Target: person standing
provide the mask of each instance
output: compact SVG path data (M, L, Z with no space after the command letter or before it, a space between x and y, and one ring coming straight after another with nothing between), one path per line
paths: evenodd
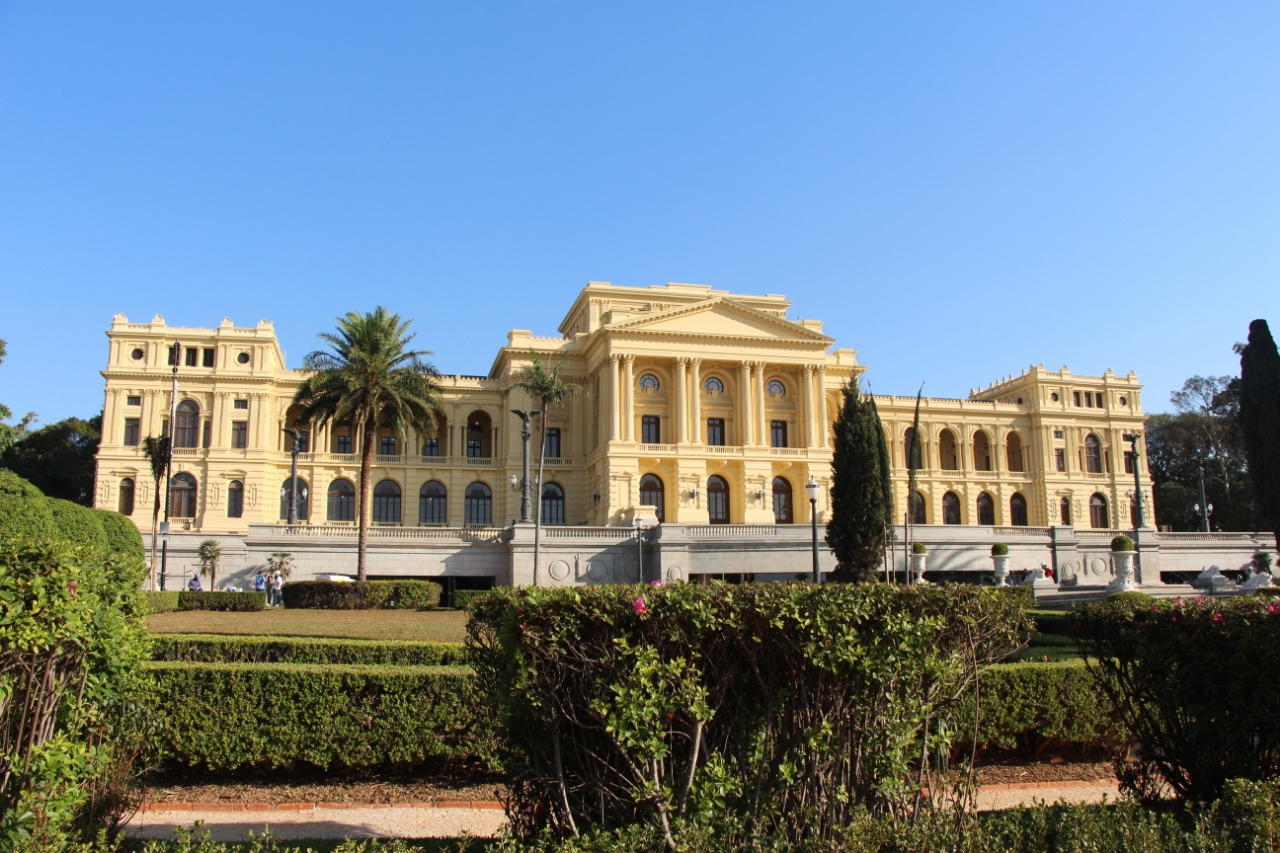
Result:
M273 575L271 581L271 588L275 606L282 606L283 602L282 598L283 576L278 570Z
M266 592L267 586L267 580L260 568L256 573L253 582L253 590L259 592Z

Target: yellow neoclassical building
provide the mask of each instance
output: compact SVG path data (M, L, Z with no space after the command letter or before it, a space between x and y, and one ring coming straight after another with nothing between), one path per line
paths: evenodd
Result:
M384 528L501 529L520 517L521 423L511 410L537 407L512 388L535 354L547 366L563 361L563 376L582 388L566 405L543 414L548 431L546 468L540 488L543 520L547 525L626 526L642 518L687 525L809 524L810 508L803 488L812 476L823 487L817 511L825 513L831 470L831 425L839 409L841 387L864 372L853 349L835 348L818 321L789 319L786 297L746 295L686 283L633 288L592 281L578 295L553 338L512 330L486 375L440 376L444 408L435 436L378 436L371 521ZM123 511L149 532L154 486L142 439L166 434L173 406L174 463L170 512L176 531L247 535L250 525L285 524L291 491L291 427L302 436L297 462L300 525L337 527L354 525L359 443L348 427L299 424L290 403L303 374L285 363L271 322L238 328L228 319L211 328L171 328L160 316L139 324L117 314L110 328L102 443L99 451L96 506ZM921 407L923 464L914 521L934 525L1120 528L1129 526L1135 478L1124 435L1142 431L1141 387L1134 373L1088 377L1034 367L958 399L926 398ZM895 470L896 518L904 519L907 502L906 455L916 398L876 396ZM173 399L175 345L180 345ZM1151 489L1143 464L1143 490Z

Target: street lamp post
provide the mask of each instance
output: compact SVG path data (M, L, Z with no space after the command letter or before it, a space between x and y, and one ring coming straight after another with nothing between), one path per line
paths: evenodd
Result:
M1207 502L1204 483L1203 470L1202 463L1198 465L1198 479L1200 503L1194 505L1195 510L1201 517L1201 528L1203 532L1210 532L1210 523L1209 516L1213 509L1213 505Z
M164 518L161 528L162 537L160 583L160 590L165 591L165 579L167 568L167 554L170 525L169 521L172 490L172 462L176 429L176 417L178 386L178 366L181 360L181 343L175 342L173 350L171 401L169 424L169 438L165 464L165 476L166 488L164 508Z
M530 425L532 418L540 414L540 411L528 411L512 409L512 413L521 419L522 425L521 437L522 441L522 477L520 485L521 489L521 523L531 523L530 470L529 442L532 434Z
M638 564L638 583L644 584L643 555L644 534L646 527L642 519L637 517L635 520Z
M817 515L816 510L820 487L812 476L805 487L811 506L812 557L813 583L821 583L821 574L819 560L817 530Z
M1141 558L1140 531L1144 524L1143 492L1141 487L1140 466L1141 459L1138 446L1141 437L1140 433L1123 434L1122 438L1130 443L1135 484L1134 493L1135 506L1134 551L1134 569L1135 577L1142 583L1141 564Z
M300 435L297 429L285 427L283 431L292 437L290 491L287 522L290 527L296 526L298 521L298 463L300 448Z

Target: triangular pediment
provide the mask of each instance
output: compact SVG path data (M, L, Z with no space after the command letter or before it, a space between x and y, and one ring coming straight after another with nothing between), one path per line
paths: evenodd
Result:
M630 318L610 325L609 330L684 337L732 339L757 341L766 340L781 342L828 346L833 343L832 339L796 323L749 307L726 298L718 298L695 304Z

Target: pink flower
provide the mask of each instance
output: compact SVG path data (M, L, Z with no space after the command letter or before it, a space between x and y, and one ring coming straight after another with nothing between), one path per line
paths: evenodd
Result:
M1225 617L1220 613L1215 613L1211 615L1211 620L1216 624L1223 624L1225 621Z
M661 587L664 583L660 580L655 580L650 583L650 587Z
M642 615L648 612L648 609L643 596L639 596L633 603L633 610L636 615Z
M77 580L73 579L68 582L68 588L69 594L73 596L77 594Z

